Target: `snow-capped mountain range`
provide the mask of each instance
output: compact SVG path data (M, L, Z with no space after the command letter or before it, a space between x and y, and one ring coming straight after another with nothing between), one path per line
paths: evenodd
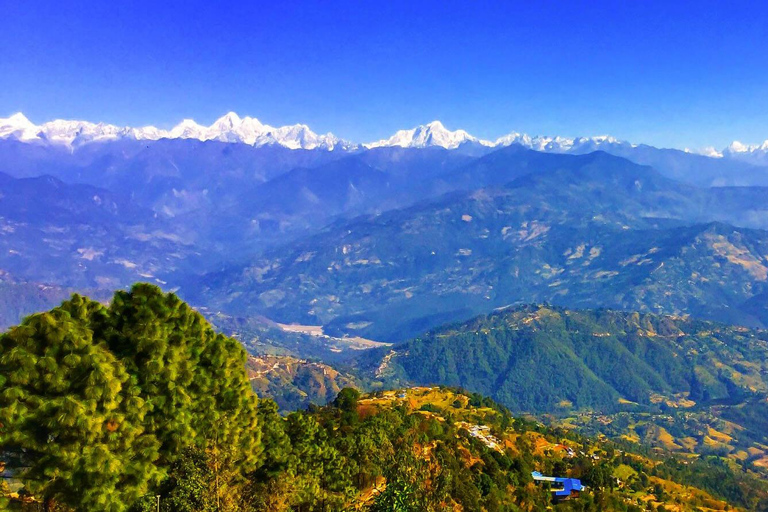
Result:
M151 126L135 128L73 120L56 120L36 125L20 113L0 119L0 139L13 139L24 142L60 145L75 147L92 142L111 141L127 138L137 140L181 139L212 140L256 146L277 145L292 149L314 149L351 151L363 148L398 147L411 148L440 147L453 150L465 145L493 148L516 144L539 151L558 153L584 153L608 147L633 148L634 144L608 136L583 137L535 136L513 132L492 141L477 138L463 130L450 131L438 120L410 129L398 131L389 138L362 144L353 143L329 133L320 136L303 124L274 127L263 123L253 117L242 117L231 111L208 126L203 126L190 119L186 119L168 131ZM768 166L768 140L758 145L749 145L736 141L720 151L710 147L691 152L714 158L730 158Z
M319 135L310 130L308 126L301 124L279 127L274 127L261 123L258 119L250 117L241 118L232 111L217 120L210 126L203 126L190 119L185 119L170 130L164 130L151 126L137 128L116 126L108 124L69 120L56 120L37 125L28 120L21 112L4 119L0 118L0 139L14 139L25 142L59 144L74 147L93 142L110 141L126 138L138 140L179 139L216 140L224 142L241 143L257 146L276 144L292 149L355 149L357 145L345 141L331 134Z
M605 144L633 146L629 143L607 136L568 138L564 137L532 136L515 132L503 136L494 141L483 140L473 136L463 130L451 131L445 128L440 121L434 121L425 125L421 125L413 129L397 131L391 138L362 145L367 148L386 147L405 147L422 148L432 146L437 146L449 149L455 149L465 144L474 144L487 147L503 147L517 144L527 148L539 151L560 153L593 151Z

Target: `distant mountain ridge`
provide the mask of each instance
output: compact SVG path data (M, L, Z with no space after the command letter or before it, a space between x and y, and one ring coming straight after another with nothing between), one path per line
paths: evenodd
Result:
M355 151L365 148L397 147L412 148L441 147L447 149L457 149L467 145L489 148L498 148L515 144L542 152L567 153L584 153L607 148L631 149L640 146L608 135L572 137L538 135L534 136L513 131L492 141L478 138L461 129L450 131L438 120L409 129L399 130L389 138L361 144L342 139L331 133L317 134L304 124L275 127L265 124L255 117L240 117L236 112L229 112L208 126L201 125L191 119L185 119L168 131L152 126L132 127L76 120L55 120L36 125L20 112L5 118L0 118L0 139L11 139L19 141L65 145L74 147L93 142L103 142L123 139L144 140L179 139L214 140L224 142L247 144L253 146L278 145L292 149L313 149ZM768 140L760 144L746 144L736 140L722 150L708 147L693 151L686 148L680 151L702 155L707 157L733 159L757 165L768 165Z
M141 207L123 196L91 185L68 184L49 176L19 179L0 173L0 250L4 255L1 267L18 281L48 283L71 289L91 289L138 280L156 279L163 284L158 275L179 267L196 250L192 245L193 236L185 235L182 226L171 226L149 209Z

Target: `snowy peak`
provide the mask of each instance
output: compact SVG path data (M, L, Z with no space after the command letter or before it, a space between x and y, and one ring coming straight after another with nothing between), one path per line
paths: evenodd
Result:
M41 139L50 143L68 145L80 145L91 142L116 140L127 136L130 129L102 123L97 124L83 121L77 121L57 120L45 123L39 127L38 136Z
M114 140L127 134L127 129L102 123L95 124L83 121L55 120L38 126L29 121L22 113L18 113L5 119L0 119L0 138L11 138L25 142L42 141L55 144L71 145L75 143L82 143L103 140Z
M5 119L0 119L0 138L13 138L24 141L32 140L36 138L37 131L37 127L26 118L23 114L19 112Z
M737 141L733 142L719 153L721 157L730 158L757 165L768 165L768 139L761 144L747 144Z
M208 127L203 126L190 119L185 119L169 132L168 138L180 138L195 139L203 141L210 140L234 143L242 143L255 146L272 145L278 145L293 149L321 149L332 150L338 147L346 150L358 147L331 134L319 135L311 131L308 126L300 124L278 127L274 127L261 123L256 117L242 117L231 111L215 121Z
M83 121L67 120L55 120L36 126L22 114L18 113L4 119L0 118L0 139L12 139L24 142L33 142L74 147L93 142L108 141L126 138L137 140L156 140L164 138L177 139L214 140L232 143L242 143L256 146L269 145L278 145L293 149L320 149L331 150L335 149L350 150L357 148L355 144L343 140L331 134L319 135L311 131L308 126L301 124L279 127L269 126L252 117L241 117L233 112L229 112L209 126L203 126L191 119L184 119L170 130L163 130L153 126L135 128Z
M191 119L184 119L170 130L168 138L173 138L206 140L207 128L197 123Z
M696 150L691 151L688 147L683 150L688 153L692 153L713 158L723 158L724 155L722 151L719 151L715 148L711 146L709 146Z
M9 126L24 127L29 127L35 125L29 121L23 113L19 112L12 115L8 118L3 120Z
M724 154L750 153L759 152L763 152L768 151L768 139L761 144L751 145L742 143L738 141L733 142L723 150Z
M440 121L433 121L425 125L421 125L415 128L408 130L401 130L397 132L389 138L363 145L368 148L387 147L422 148L435 146L449 149L454 149L465 143L474 143L486 146L493 146L491 142L478 139L463 130L451 131L445 128Z
M583 137L571 138L557 136L553 137L547 136L536 136L532 137L526 134L514 132L496 139L495 146L505 147L515 144L538 151L556 153L584 153L604 149L608 146L614 147L619 146L633 147L630 143L608 136Z
M363 145L368 148L385 147L421 148L433 146L437 146L449 149L454 149L466 143L473 143L488 147L504 147L516 144L538 151L562 153L570 152L579 153L594 151L608 145L622 145L631 146L630 144L609 136L585 137L574 138L539 136L532 136L516 132L512 132L499 138L494 142L480 139L471 135L463 130L450 131L439 121L434 121L409 130L400 130L390 138Z
M242 123L242 119L234 112L229 112L214 122L212 126L217 128L224 129L232 129L238 126Z

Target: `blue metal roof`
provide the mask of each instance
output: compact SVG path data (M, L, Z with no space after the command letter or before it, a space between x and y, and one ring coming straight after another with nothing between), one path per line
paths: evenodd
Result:
M532 474L533 479L537 481L542 481L558 483L563 485L563 489L553 490L554 495L558 497L569 497L572 491L582 491L585 487L581 484L580 480L575 478L555 477L544 476L539 471L534 471Z

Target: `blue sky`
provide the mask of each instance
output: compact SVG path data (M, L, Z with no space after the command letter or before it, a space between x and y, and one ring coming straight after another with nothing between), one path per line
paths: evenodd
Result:
M230 110L276 125L304 122L318 132L330 131L358 142L382 138L397 130L439 118L450 129L462 128L479 137L494 138L510 131L567 136L609 134L636 142L673 147L726 146L730 141L759 142L768 138L768 6L763 3L622 1L604 2L367 1L177 2L108 1L42 2L0 1L0 117L22 110L35 123L57 118L74 118L128 125L154 124L166 128L188 116L205 125Z

